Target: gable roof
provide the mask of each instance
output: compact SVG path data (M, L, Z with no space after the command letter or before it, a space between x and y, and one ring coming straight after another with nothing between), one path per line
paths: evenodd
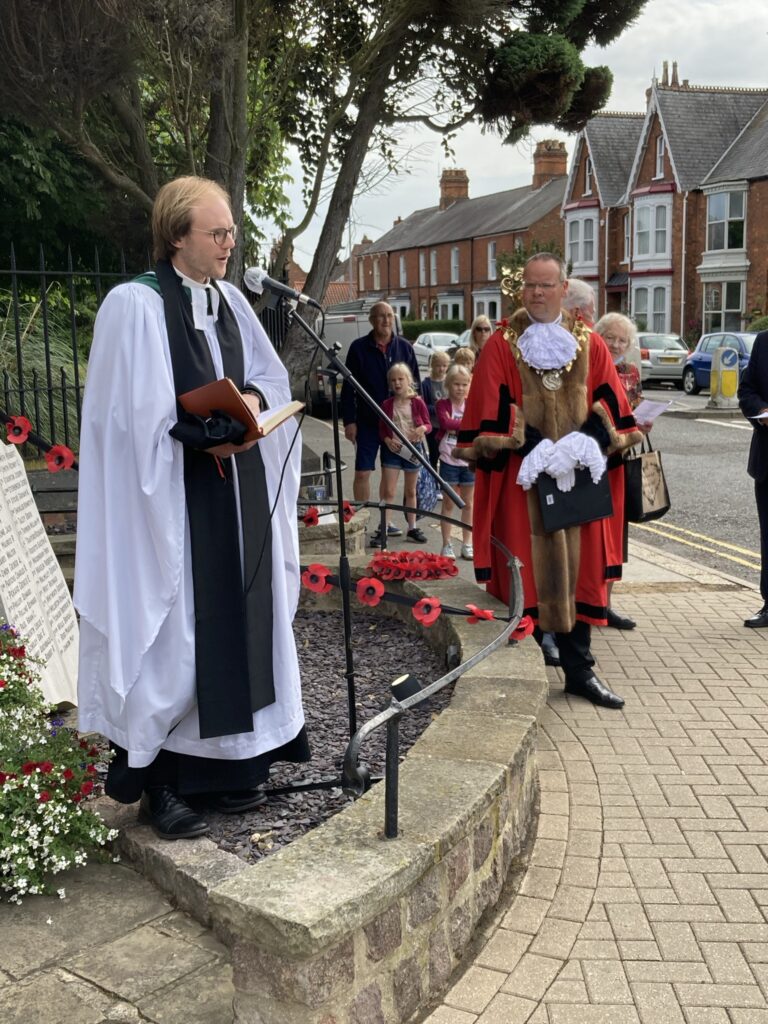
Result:
M586 125L584 131L592 163L595 180L602 205L606 207L618 205L625 192L634 157L641 135L645 118L644 113L603 113L595 115Z
M768 90L724 89L697 87L674 89L662 88L655 83L643 135L647 135L654 108L658 111L677 179L678 186L683 192L698 187L722 155L730 146L768 98Z
M757 113L705 178L702 184L712 184L725 181L749 180L768 176L768 102L765 102Z
M523 230L560 205L565 192L566 180L564 176L550 180L535 191L530 185L471 199L460 200L443 210L437 206L417 211L401 221L365 250L366 254L429 246L471 238Z

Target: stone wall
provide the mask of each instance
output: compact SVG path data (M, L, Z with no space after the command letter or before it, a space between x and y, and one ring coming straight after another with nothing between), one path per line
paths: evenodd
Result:
M380 783L343 812L288 847L254 865L246 865L205 839L184 843L162 843L145 827L123 827L122 850L186 909L214 928L232 950L238 1024L392 1024L404 1021L442 991L485 909L496 902L510 868L523 849L534 818L537 788L534 752L537 717L546 699L547 685L539 651L530 639L517 647L499 650L457 681L451 705L431 724L400 765L399 837L384 839L384 785ZM465 660L497 634L499 623L467 624L464 619L442 616L427 635L441 650L457 645ZM457 580L419 585L453 606L479 601L486 607L496 604L470 584Z

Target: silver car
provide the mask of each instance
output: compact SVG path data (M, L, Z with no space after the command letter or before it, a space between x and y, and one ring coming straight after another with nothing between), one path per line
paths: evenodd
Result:
M641 359L641 378L643 384L651 383L670 382L680 389L683 369L689 350L678 334L639 332L638 337Z
M438 350L447 351L455 346L459 336L455 333L443 332L432 332L419 335L412 345L420 369L428 369L430 360L434 352Z

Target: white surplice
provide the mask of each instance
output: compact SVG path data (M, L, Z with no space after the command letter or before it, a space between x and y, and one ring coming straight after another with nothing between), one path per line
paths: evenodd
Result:
M151 763L161 748L195 756L234 760L255 757L295 739L304 722L298 665L292 627L300 586L296 513L301 457L300 437L288 455L297 427L292 419L259 442L266 473L270 510L274 505L281 473L288 460L272 522L273 665L276 701L254 714L254 732L200 739L195 687L194 607L189 528L184 491L183 446L168 434L178 417L162 296L145 284L133 282L116 287L106 297L98 313L88 369L81 427L77 549L74 600L80 614L79 729L101 733L128 751L129 767L141 768ZM236 318L242 338L246 382L260 389L271 408L291 400L286 371L247 301L237 289L223 281L219 285ZM207 315L204 328L218 378L224 375L214 319Z

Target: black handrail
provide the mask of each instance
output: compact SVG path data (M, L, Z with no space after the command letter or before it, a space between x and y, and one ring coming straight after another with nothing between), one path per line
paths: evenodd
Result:
M385 776L385 838L396 838L398 830L399 736L399 721L404 713L444 688L481 662L494 651L506 643L522 617L523 607L523 592L519 560L508 551L501 542L492 537L492 541L506 556L510 574L508 607L509 619L501 633L477 653L419 692L400 700L393 696L390 706L364 724L351 738L345 752L342 775L342 787L345 793L357 797L363 795L371 785L370 774L365 766L359 763L360 748L364 740L373 732L385 725L387 729Z

